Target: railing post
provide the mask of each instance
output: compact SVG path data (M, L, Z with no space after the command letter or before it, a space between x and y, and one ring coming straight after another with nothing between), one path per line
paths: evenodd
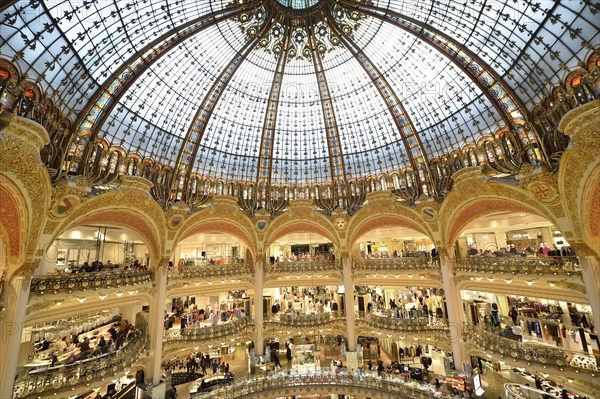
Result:
M11 300L7 302L6 317L0 325L0 355L0 375L2 376L0 388L0 398L13 398L13 389L20 348L22 329L25 319L29 296L31 275L15 275L9 282L10 287L4 295L9 296ZM31 274L37 267L37 261L29 267L23 264L22 269Z
M463 371L463 363L464 361L462 335L463 331L462 314L460 299L460 293L457 289L453 277L453 261L445 251L440 251L441 268L447 311L447 316L449 324L449 338L451 342L454 360L454 366L456 370Z

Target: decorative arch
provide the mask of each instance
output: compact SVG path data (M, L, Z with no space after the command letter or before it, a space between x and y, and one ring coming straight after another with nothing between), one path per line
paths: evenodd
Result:
M29 209L24 195L21 191L10 179L3 175L0 175L0 235L7 244L8 263L13 265L21 263L24 259L25 251L25 245L27 238L27 231L29 223Z
M221 196L216 196L213 201L212 208L206 208L199 211L190 216L183 221L175 233L172 242L172 252L182 240L200 232L213 231L217 231L226 232L235 236L242 240L249 248L253 257L256 256L257 239L252 222L240 213L235 199L231 197Z
M434 242L436 242L423 226L406 217L390 214L376 214L362 221L350 234L348 249L352 249L353 247L360 237L369 232L382 227L403 227L412 229L427 236L429 238Z
M450 246L458 237L464 228L470 223L481 217L495 213L508 211L513 212L522 212L534 214L544 217L548 217L536 208L509 198L493 197L482 197L469 202L463 203L456 211L447 225L443 237L446 237L445 244Z
M83 202L69 211L69 216L58 224L56 228L48 232L50 236L49 245L64 231L79 225L99 223L131 229L141 236L148 248L153 261L158 261L162 256L164 249L164 245L166 225L163 212L159 205L143 190L128 188L124 188L123 191L106 193Z
M288 234L296 232L306 232L319 234L330 240L338 249L340 246L340 240L334 229L333 225L329 219L319 213L315 212L312 208L302 206L298 208L297 204L293 204L290 210L283 215L274 220L265 232L264 244L266 248L280 238Z

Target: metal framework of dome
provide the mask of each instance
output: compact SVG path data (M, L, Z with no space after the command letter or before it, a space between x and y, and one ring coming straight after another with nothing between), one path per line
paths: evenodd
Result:
M524 162L553 171L568 142L559 132L545 128L530 112L565 74L584 65L585 53L598 45L597 6L589 2L547 1L530 3L509 1L423 2L396 0L260 0L208 1L51 1L12 1L3 8L0 71L5 71L2 98L4 108L15 104L18 96L10 86L10 68L16 63L20 75L39 85L45 93L31 94L54 104L62 124L42 155L52 173L53 182L85 176L99 191L113 188L124 173L143 176L154 182L153 195L165 209L181 203L193 210L204 205L212 195L234 195L249 217L262 210L277 216L292 199L311 199L327 215L341 208L350 214L360 209L369 191L388 190L407 205L428 197L440 202L452 188L452 174L463 167L484 165L484 172L497 178L516 174ZM597 96L593 82L584 86L584 96Z

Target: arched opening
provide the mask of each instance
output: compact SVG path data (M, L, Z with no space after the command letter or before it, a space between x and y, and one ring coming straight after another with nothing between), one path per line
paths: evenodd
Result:
M455 242L455 253L457 257L464 258L470 256L498 257L509 256L570 256L574 255L568 242L554 225L544 217L524 211L519 212L505 211L484 214L467 223L462 229Z
M243 264L249 247L245 241L239 235L217 230L208 229L204 231L195 233L181 240L175 248L174 258L179 268L186 267L213 265L217 266L235 264Z
M54 240L48 248L35 274L40 275L93 272L102 272L145 269L149 267L151 259L151 254L143 236L131 228L110 225L105 223L81 225L67 229Z

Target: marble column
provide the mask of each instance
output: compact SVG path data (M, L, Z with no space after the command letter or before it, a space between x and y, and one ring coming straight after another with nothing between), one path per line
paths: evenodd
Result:
M354 285L352 275L352 263L349 254L342 254L343 277L344 287L344 297L346 318L347 334L347 350L350 352L356 352L357 340L355 321L354 296Z
M24 324L29 296L29 292L31 279L31 275L19 275L14 277L7 283L9 287L4 288L9 292L3 293L7 299L4 318L0 324L0 373L1 377L0 398L11 398L13 395L13 388L21 343L22 329ZM33 271L34 267L29 270Z
M167 280L168 258L164 258L160 263L159 267L155 268L155 290L153 300L150 309L150 316L148 336L150 341L151 359L152 364L149 370L150 375L146 378L153 378L153 385L160 383L161 371L162 352L163 346L164 324L164 310L167 286Z
M441 256L441 267L445 296L449 326L449 338L451 342L455 368L460 371L464 370L463 364L465 359L464 359L462 335L463 325L463 313L461 307L460 292L456 287L453 278L453 260L447 256Z
M254 346L255 355L260 356L264 355L264 343L265 339L264 334L264 311L263 300L264 278L264 263L262 260L256 262L255 269L254 292L254 308L255 314L254 316L256 328L256 339L254 343L255 347Z
M593 316L593 321L596 329L600 327L600 262L596 256L590 255L586 256L579 256L579 259L582 271L582 278L592 310Z

